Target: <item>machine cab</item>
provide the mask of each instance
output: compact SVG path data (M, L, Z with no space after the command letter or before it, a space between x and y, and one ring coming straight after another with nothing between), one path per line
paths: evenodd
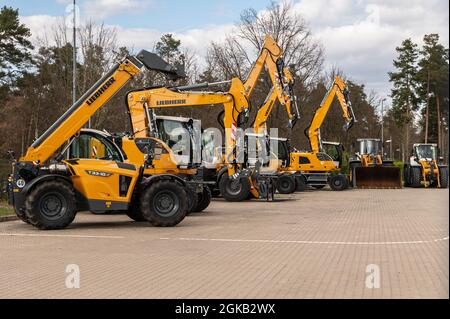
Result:
M379 154L381 149L380 146L380 139L371 139L367 138L369 139L358 139L357 141L359 144L359 154L364 155L377 155Z
M413 156L418 160L416 161L424 160L429 162L438 160L438 157L437 144L414 144L413 147Z

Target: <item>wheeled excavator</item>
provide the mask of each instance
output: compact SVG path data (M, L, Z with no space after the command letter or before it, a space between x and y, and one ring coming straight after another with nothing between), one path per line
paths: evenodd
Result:
M246 113L248 116L248 101L251 96L262 71L265 67L273 84L273 90L274 98L279 100L288 110L289 124L293 128L298 117L298 112L295 97L289 83L291 75L285 67L281 49L271 36L266 36L261 50L246 79L243 83L237 78L231 80L233 86L233 81L242 83L242 94L224 95L234 100L238 97L247 102ZM261 174L259 168L247 169L247 173L236 176L234 170L230 165L230 149L226 147L220 164L212 168L203 167L202 174L218 185L222 196L229 201L240 201L248 198L251 192L253 197L266 199L272 196L270 190L272 183L272 176ZM155 135L155 127L151 119L155 115L150 108L158 108L159 104L141 103L150 99L144 96L153 96L158 99L158 89L147 89L129 92L128 101L134 135L143 137ZM170 97L174 105L180 105L196 107L209 106L226 106L219 116L225 115L222 121L219 117L219 123L224 128L226 137L226 145L230 144L230 138L236 137L236 125L229 124L233 117L223 101L215 99L208 102L206 99L199 100L193 99L208 93L192 90L197 89L204 89L219 84L224 84L230 81L224 81L215 83L201 83L177 88L181 92L185 92L186 96L184 98L174 95ZM250 166L246 159L243 166ZM241 119L238 126L243 127ZM239 157L234 153L234 158ZM248 158L246 153L243 158ZM244 153L246 148L244 145Z
M404 186L417 188L420 187L425 187L448 188L448 167L443 162L443 158L438 158L438 151L437 144L428 144L418 143L413 145L411 155L408 161L404 166Z
M402 188L401 176L401 172L399 167L394 166L393 161L383 158L380 149L381 142L380 139L374 138L363 138L356 140L359 144L359 151L355 154L356 158L351 158L349 162L349 178L350 186L361 188L382 188Z
M307 185L310 185L317 189L322 188L328 184L334 190L342 190L348 187L347 177L339 173L339 166L337 162L323 151L322 141L320 135L320 129L332 104L334 97L336 96L342 109L343 115L345 122L345 129L348 130L352 127L355 121L355 117L349 97L349 90L342 77L336 76L334 80L318 108L315 112L311 122L305 132L310 144L311 151L307 152L302 152L292 148L289 143L288 139L278 138L278 158L283 161L278 171L283 175L278 177L277 184L277 188L280 193L290 193L296 190L301 191L306 189ZM259 132L265 129L265 124L270 113L265 110L272 110L275 98L272 93L266 101L265 104L258 113L254 126L255 131Z
M14 205L17 215L26 222L40 229L58 229L67 227L73 220L78 211L87 210L94 212L115 211L123 211L136 220L144 219L156 226L175 226L183 220L187 211L187 182L176 163L171 149L162 141L154 137L140 138L133 135L122 137L121 147L126 157L123 161L120 157L109 156L102 158L68 158L66 154L82 128L93 114L107 103L125 84L145 67L164 74L170 79L175 80L183 76L182 72L171 66L154 54L144 50L135 56L128 56L114 66L98 81L28 148L27 153L14 163L8 186L9 203ZM228 127L237 126L242 112L248 109L248 102L242 97L243 85L238 79L232 79L229 92L221 94L213 93L202 93L196 94L182 93L175 87L170 88L160 87L132 92L127 95L127 106L139 104L147 111L151 108L181 107L198 103L203 104L219 103L225 106L225 122ZM235 140L227 134L227 155L230 160L227 164L231 175L239 172L238 164L233 160L236 146Z

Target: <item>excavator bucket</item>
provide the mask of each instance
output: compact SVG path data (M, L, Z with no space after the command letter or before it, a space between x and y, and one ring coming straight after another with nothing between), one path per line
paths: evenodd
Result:
M374 166L370 167L355 167L355 177L356 187L360 188L375 189L385 189L402 188L401 173L400 168L395 166Z

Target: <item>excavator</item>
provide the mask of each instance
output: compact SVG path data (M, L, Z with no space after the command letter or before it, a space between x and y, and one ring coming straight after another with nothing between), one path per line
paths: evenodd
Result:
M114 66L100 79L27 149L27 153L13 163L13 172L9 179L8 188L8 200L22 220L40 229L59 229L67 227L74 219L78 211L88 210L93 212L122 211L135 220L144 219L154 226L175 226L183 220L187 212L187 186L190 181L183 178L186 172L178 167L172 151L164 142L154 137L142 138L132 135L122 137L121 147L126 158L123 159L111 153L104 157L88 158L69 158L68 151L83 127L94 113L103 106L132 78L145 68L163 73L169 80L176 80L184 76L183 72L168 64L155 54L143 50L135 56L128 56ZM243 94L244 90L242 82L238 79L232 79L229 91L225 93L184 93L180 87L157 87L129 92L126 101L131 113L132 108L138 105L151 115L151 108L168 108L198 105L220 104L224 106L226 134L227 165L230 176L241 173L241 166L234 159L237 140L229 134L230 129L238 126L248 109L248 103Z
M267 35L257 58L246 79L242 84L241 98L247 104L252 94L263 69L266 69L273 84L273 97L287 108L290 128L294 126L298 117L296 102L291 86L292 76L284 65L283 52L271 36ZM246 159L243 167L248 166L243 170L244 174L236 175L230 160L231 149L226 147L220 163L211 168L203 167L202 174L218 185L222 196L228 201L241 201L248 198L250 194L256 198L269 198L273 195L270 190L275 176L268 174L261 174L258 164L250 169L251 165ZM199 100L193 98L207 93L193 90L202 89L217 85L228 83L230 81L223 81L214 83L201 83L183 87L177 87L178 91L186 92L185 98L172 94L166 98L175 106L182 105L194 107L211 106L225 106L218 119L219 123L226 131L226 145L230 145L230 138L237 138L236 130L238 126L230 124L230 120L234 117L227 108L223 100L208 100L203 98ZM157 115L148 110L153 107L157 108L158 104L148 102L148 96L152 96L156 101L160 94L168 94L165 92L159 93L158 89L134 90L128 94L128 102L133 130L135 135L143 138L157 134L151 118ZM225 97L235 100L238 94L229 95ZM247 158L246 146L243 147L244 159ZM247 105L245 113L248 117L249 110ZM243 128L242 121L238 120L239 126ZM240 156L235 153L234 160ZM241 81L235 78L230 82L237 81ZM225 119L220 119L223 114ZM244 145L246 143L244 136Z
M301 152L290 147L288 139L278 138L278 158L283 163L279 168L280 175L277 180L277 188L280 193L288 194L296 190L301 191L306 189L307 185L310 185L317 189L322 188L328 184L334 190L344 190L348 185L346 176L338 173L339 167L335 160L323 151L323 147L320 135L320 128L324 121L335 96L337 97L343 112L343 116L345 121L345 129L348 130L352 127L355 121L355 117L349 97L349 91L346 84L341 77L336 76L332 84L315 113L312 120L305 133L310 143L311 152ZM266 130L265 125L271 110L275 101L274 94L271 94L267 99L264 105L258 113L254 125L255 132ZM335 149L342 149L341 145Z
M394 165L392 160L384 159L380 151L380 139L372 138L362 138L357 140L359 144L359 152L356 153L356 158L351 158L349 162L349 182L352 187L365 188L382 188L401 188L402 186L400 168L395 166Z
M418 143L413 145L413 148L408 162L404 166L404 186L417 188L422 186L425 187L448 188L448 170L447 165L443 164L443 158L438 158L438 151L437 144L426 144Z

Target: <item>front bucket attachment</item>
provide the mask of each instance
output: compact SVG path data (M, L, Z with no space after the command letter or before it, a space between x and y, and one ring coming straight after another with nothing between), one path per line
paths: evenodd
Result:
M383 189L402 188L402 185L400 169L399 167L391 166L375 166L371 167L355 167L355 175L356 187L360 188L377 189Z

